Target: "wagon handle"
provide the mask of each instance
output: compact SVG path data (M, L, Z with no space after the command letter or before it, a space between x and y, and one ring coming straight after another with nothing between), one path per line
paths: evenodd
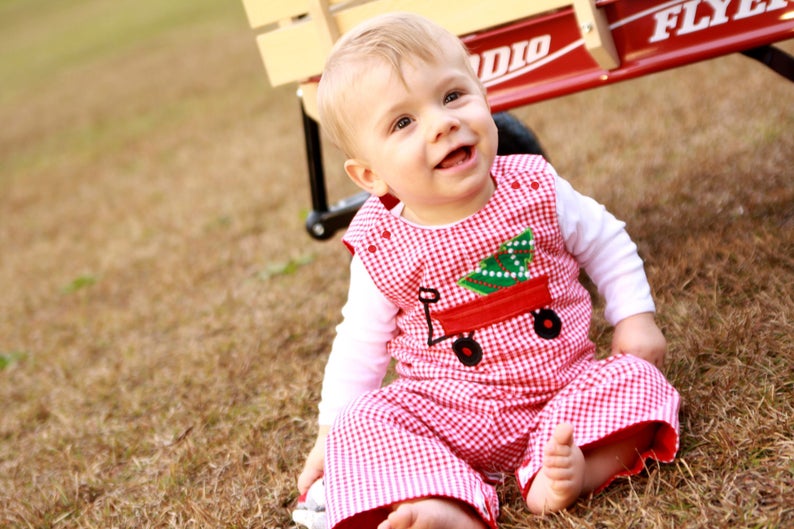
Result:
M427 346L433 346L449 338L449 336L444 336L433 339L434 333L432 319L430 312L430 304L437 303L440 299L440 293L437 289L421 287L419 289L419 301L423 304L426 320L428 327L428 335Z

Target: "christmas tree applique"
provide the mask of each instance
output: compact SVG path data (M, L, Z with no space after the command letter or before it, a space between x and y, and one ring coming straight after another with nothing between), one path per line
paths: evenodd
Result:
M531 228L527 228L524 232L501 245L495 253L482 260L479 264L478 268L459 280L458 284L481 295L487 295L491 293L517 284L530 278L528 269L534 254L534 238Z

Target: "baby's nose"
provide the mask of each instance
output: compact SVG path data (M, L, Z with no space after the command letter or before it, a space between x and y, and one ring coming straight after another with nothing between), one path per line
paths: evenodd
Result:
M428 139L432 142L438 141L446 135L460 127L460 122L455 116L450 113L442 111L438 111L431 119L428 126Z

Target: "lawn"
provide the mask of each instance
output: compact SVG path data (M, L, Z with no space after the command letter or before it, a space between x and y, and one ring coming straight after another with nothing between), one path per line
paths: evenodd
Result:
M206 527L287 528L296 495L295 480L313 440L322 369L345 296L348 257L338 238L322 243L311 240L302 229L309 198L295 87L270 88L240 3L215 0L193 2L0 0L0 416L0 528ZM732 56L514 110L534 128L560 174L624 219L645 260L670 350L665 372L683 396L681 451L674 464L655 465L560 514L539 519L526 513L511 479L502 488L501 528L720 527L794 528L794 85L742 56ZM592 335L603 351L611 333L599 314ZM351 191L339 173L328 176L338 195ZM794 40L782 46L794 53Z

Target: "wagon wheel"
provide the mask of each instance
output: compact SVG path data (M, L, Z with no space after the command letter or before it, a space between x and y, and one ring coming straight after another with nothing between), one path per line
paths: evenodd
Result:
M464 365L471 367L479 363L482 358L482 347L470 336L460 337L454 341L452 347L458 358Z
M534 318L534 330L541 338L548 339L554 339L560 334L561 328L561 321L558 315L551 309L542 309L533 312Z
M498 131L498 149L497 153L500 155L523 154L538 154L548 159L537 137L531 129L510 113L504 112L500 112L493 115Z

